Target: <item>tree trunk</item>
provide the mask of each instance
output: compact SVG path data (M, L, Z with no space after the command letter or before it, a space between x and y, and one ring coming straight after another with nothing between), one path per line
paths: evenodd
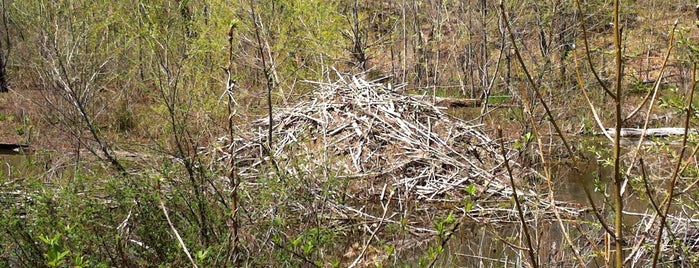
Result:
M685 131L685 128L676 128L669 127L665 128L650 128L645 130L645 137L666 137L671 136L684 135ZM620 137L639 137L643 134L643 129L631 128L622 128L620 132ZM612 136L614 136L616 132L613 128L605 130ZM697 133L697 129L689 129L688 133Z
M479 99L457 98L439 97L434 97L434 102L436 105L450 108L459 107L477 107L481 105L481 100ZM428 95L420 95L410 94L410 96L420 100L427 101L433 101L433 97Z

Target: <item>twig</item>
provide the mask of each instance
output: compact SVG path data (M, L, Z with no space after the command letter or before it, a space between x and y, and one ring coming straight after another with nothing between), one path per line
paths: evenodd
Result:
M172 223L169 216L166 208L163 201L161 199L160 201L160 205L166 219L170 227L177 239L182 249L193 266L193 267L197 268L198 267L196 263L193 259L184 242L179 234L179 233Z
M517 60L518 60L532 89L542 105L546 113L547 117L553 126L561 140L564 146L574 162L577 162L577 157L573 152L566 139L559 127L548 106L539 91L539 89L531 76L521 55L509 22L503 1L501 0L499 6L503 20L513 46ZM543 142L537 125L532 114L532 110L527 101L524 101L526 111L529 113L529 119L539 148L538 153L542 162L548 189L548 197L551 203L555 204L551 171L551 167L544 155ZM584 266L584 262L568 233L566 232L562 219L558 210L554 207L553 211L559 225L561 227L562 233L566 241L571 248L577 260ZM526 93L522 95L527 96Z
M663 203L663 210L660 214L660 224L655 243L654 248L653 263L652 267L656 267L658 262L661 240L664 228L666 225L666 218L672 203L674 191L679 174L678 173L682 164L687 142L689 136L687 132L689 128L690 120L693 115L692 105L694 92L697 85L697 63L693 63L692 82L688 100L687 101L685 122L684 126L686 131L683 137L681 150L678 156L676 165L671 176L671 181L668 183L667 188L668 195Z
M675 20L673 27L671 31L667 51L655 84L650 102L645 118L643 127L642 132L637 144L636 148L633 152L633 155L630 162L633 163L636 159L643 143L652 111L655 103L661 82L663 78L663 73L672 50L674 46L674 37L676 29L678 24L678 20ZM629 120L634 114L638 112L641 108L648 100L648 96L650 96L650 92L636 109L623 120ZM633 167L631 164L626 171L627 176L630 174ZM685 128L685 135L687 135L687 131ZM616 135L620 135L622 133L616 133ZM622 189L622 193L625 191ZM682 158L680 155L680 159Z
M371 235L364 245L361 252L349 266L347 266L351 268L356 266L363 257L368 247L378 232L378 231L382 226L386 217L387 211L388 213L388 208L392 199L394 192L392 191L389 196L387 202L384 206L382 203L383 213L380 220L375 229L371 234ZM387 186L388 185L384 184L384 193Z
M539 267L538 264L534 247L532 242L527 224L525 220L524 216L517 192L515 183L511 168L509 164L509 160L506 153L503 140L502 129L498 126L497 133L500 144L501 154L504 159L504 164L507 171L510 182L510 186L512 187L513 195L516 207L526 240L527 251L531 262L533 267Z

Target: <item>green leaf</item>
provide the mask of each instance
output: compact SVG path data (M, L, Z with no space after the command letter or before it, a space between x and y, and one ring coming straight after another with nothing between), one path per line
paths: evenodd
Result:
M469 198L470 199L466 199L464 208L467 212L472 210L473 208L473 203L471 199Z
M303 237L301 236L297 237L293 242L292 240L292 245L293 247L297 247L302 241Z
M474 196L476 193L476 188L475 184L471 184L467 186L464 189L469 195Z

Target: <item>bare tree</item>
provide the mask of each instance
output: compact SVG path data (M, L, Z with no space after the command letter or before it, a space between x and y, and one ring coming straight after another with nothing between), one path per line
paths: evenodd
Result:
M55 14L45 14L44 24L39 31L39 37L43 42L39 44L42 58L42 65L37 67L38 74L48 91L44 96L50 113L57 114L55 123L72 137L76 139L78 148L85 148L98 158L108 163L122 175L126 175L126 169L118 160L113 152L109 143L105 141L96 124L96 116L106 109L108 102L103 100L99 92L104 84L109 73L109 68L114 56L108 52L102 53L101 49L106 50L107 35L101 34L91 35L108 29L96 27L87 24L90 18L80 23L73 21L76 16L83 16L71 4L61 3L56 3L51 9ZM95 45L96 49L86 49L91 45ZM80 149L76 150L79 159ZM96 36L97 40L89 39Z

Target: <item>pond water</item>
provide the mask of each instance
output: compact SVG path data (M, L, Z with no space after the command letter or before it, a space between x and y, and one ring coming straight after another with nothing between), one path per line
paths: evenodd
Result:
M526 250L518 250L517 246L524 248L523 229L519 223L505 224L464 222L446 244L443 252L434 267L528 267L529 259ZM570 135L571 142L578 150L580 162L574 165L569 157L556 157L551 165L551 171L555 200L574 203L586 208L591 207L582 186L589 189L598 208L604 208L607 213L603 215L610 222L612 209L609 204L614 203L609 196L614 187L612 167L603 165L597 158L607 158L610 151L601 153L591 147L611 149L611 142L600 136ZM565 239L560 226L555 220L529 220L528 227L536 248L541 267L554 267L578 265ZM658 140L658 144L645 143L644 148L647 171L655 180L650 182L657 187L665 185L665 178L673 165L670 161L672 153L679 153L681 146L672 139ZM625 195L624 212L631 212L624 219L624 224L629 233L636 232L630 227L639 223L642 214L652 213L652 207L645 194L635 190L629 190ZM599 227L598 220L590 213L586 213L582 218L565 221L566 234L579 237L580 232L590 232L589 228L581 230L580 225ZM473 114L478 115L479 109L472 108L450 113L463 118L470 118ZM541 193L546 193L548 189L545 181L530 181L527 186L536 189ZM635 151L638 140L630 139L623 139L623 152ZM602 258L593 258L588 265L605 266ZM536 160L531 166L543 173ZM429 247L419 249L423 255L430 250ZM557 138L553 137L550 141L556 142ZM497 118L506 118L497 114ZM598 246L604 246L597 240ZM641 173L635 169L634 174Z

